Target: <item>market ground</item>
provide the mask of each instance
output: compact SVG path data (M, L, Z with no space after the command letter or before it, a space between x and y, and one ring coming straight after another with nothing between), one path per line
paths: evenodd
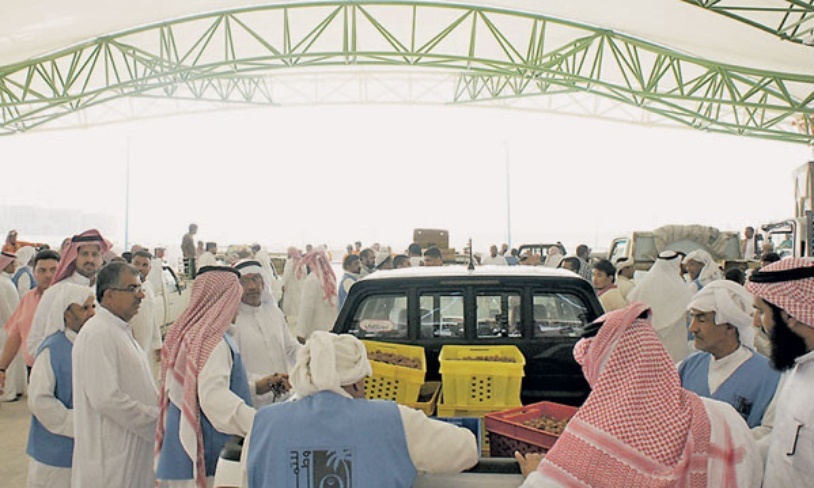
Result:
M25 451L28 436L30 416L26 403L26 396L17 401L9 403L0 403L0 452L5 453L0 458L0 478L4 487L13 488L21 488L26 487L28 461Z

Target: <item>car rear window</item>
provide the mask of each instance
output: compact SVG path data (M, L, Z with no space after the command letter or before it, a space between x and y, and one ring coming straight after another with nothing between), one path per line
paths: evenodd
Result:
M477 320L476 333L478 338L504 337L522 337L520 314L521 297L519 293L499 292L492 293L479 293L476 297Z
M464 337L464 295L460 292L441 292L437 293L422 293L419 302L420 309L419 313L420 319L420 337L424 338L435 337Z
M559 293L545 293L535 292L533 296L533 337L542 337L553 334L560 335L565 329L580 328L587 325L587 306L575 295Z
M393 294L391 295L376 295L365 298L358 307L352 321L349 332L360 338L407 338L407 297L403 294Z

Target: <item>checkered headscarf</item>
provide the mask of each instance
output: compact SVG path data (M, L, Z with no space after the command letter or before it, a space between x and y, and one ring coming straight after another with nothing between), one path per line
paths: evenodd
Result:
M746 290L777 306L799 321L814 328L814 261L802 258L787 258L764 267L760 270L753 273L746 285Z
M574 353L593 391L538 468L544 477L558 481L563 486L590 486L707 487L707 462L710 457L710 422L699 396L682 388L676 368L650 324L650 310L644 303L635 302L622 309L608 313L597 321L605 321L596 337L583 339L575 346Z

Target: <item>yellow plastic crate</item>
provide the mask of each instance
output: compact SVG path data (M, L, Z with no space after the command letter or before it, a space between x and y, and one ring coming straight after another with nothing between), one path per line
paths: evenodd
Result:
M380 352L396 354L407 357L419 359L420 365L419 369L393 365L370 360L373 374L365 380L366 398L392 400L404 405L408 405L417 401L421 387L424 383L426 368L426 361L424 348L419 346L412 346L372 341L362 341L368 352Z
M416 402L410 402L406 403L406 406L421 410L428 416L432 416L435 411L441 387L441 382L426 382L421 386L418 399ZM425 401L420 401L424 398L428 399Z
M475 407L494 407L521 406L520 394L525 362L523 355L516 346L443 346L439 357L445 403L467 409ZM477 360L463 360L458 358L494 357L511 358L513 362Z

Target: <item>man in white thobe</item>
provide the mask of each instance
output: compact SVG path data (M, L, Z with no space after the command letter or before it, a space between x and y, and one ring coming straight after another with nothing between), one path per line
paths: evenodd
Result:
M20 299L18 292L12 281L12 276L16 268L16 255L2 251L0 255L0 351L5 344L7 337L5 325L13 314L19 303ZM19 352L5 371L5 383L0 397L0 401L14 401L23 394L25 385L25 373L23 360Z
M138 270L124 262L112 262L101 269L98 275L96 295L100 305L94 318L89 321L75 341L72 354L73 364L73 394L75 425L75 440L72 482L74 488L118 487L148 488L154 486L153 457L156 424L158 413L158 400L156 388L145 354L133 336L129 321L137 314L144 295Z
M29 456L28 488L69 488L71 484L71 466L73 454L74 421L72 405L71 384L72 363L71 358L72 345L82 327L95 313L95 298L91 289L82 285L66 284L61 287L54 303L45 340L42 345L31 373L28 397L28 405L32 415L26 452Z
M490 254L484 258L481 263L483 265L496 265L507 266L508 264L505 257L502 255L498 254L498 248L495 244L490 247Z
M688 341L688 315L687 308L694 294L680 276L680 255L673 251L663 251L646 275L639 282L634 289L628 296L628 303L640 301L648 305L653 310L652 324L665 348L676 363L684 359L690 352Z
M30 355L35 356L40 344L45 338L44 332L47 326L47 316L51 306L53 289L57 287L63 281L93 287L96 280L96 275L102 265L104 254L111 250L112 245L95 229L91 229L71 238L68 245L62 253L56 273L49 289L45 291L37 308L27 340L26 346Z
M303 285L299 314L295 333L299 342L304 343L314 331L319 330L328 331L332 329L338 315L337 299L338 295L336 277L325 254L320 251L314 251L303 257L301 265L308 268L309 273Z
M234 338L243 360L250 384L255 386L257 382L268 381L267 376L272 374L273 388L263 395L258 395L256 385L252 390L254 406L258 408L287 398L289 387L287 380L288 374L296 361L297 354L302 347L293 336L286 322L284 315L276 303L266 280L270 278L259 262L251 260L238 263L235 267L240 273L240 281L243 291L234 330Z
M139 271L142 282L142 289L144 296L138 313L130 322L134 337L143 349L154 374L154 378L158 378L158 369L160 362L160 354L162 342L160 326L163 319L163 310L159 310L161 305L153 287L153 283L148 280L152 265L152 256L146 249L135 252L132 259L133 266ZM159 319L159 312L162 317Z
M814 412L811 407L814 402L814 262L803 258L788 258L769 265L753 273L746 285L747 290L753 294L756 313L760 314L762 328L769 334L772 343L771 358L773 366L784 373L776 397L776 406L774 424L770 435L760 440L759 445L767 453L763 486L785 488L811 486L814 467Z
M292 332L296 327L301 300L302 290L302 286L307 275L305 269L299 265L302 258L300 251L295 247L289 247L287 251L288 255L284 267L282 279L282 284L283 296L281 306Z

